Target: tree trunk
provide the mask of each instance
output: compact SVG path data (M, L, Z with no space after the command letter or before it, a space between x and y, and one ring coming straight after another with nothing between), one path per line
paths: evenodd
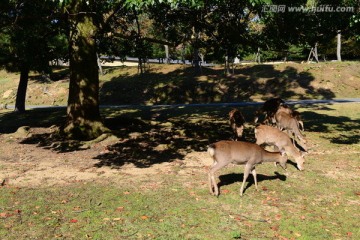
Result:
M166 63L169 64L170 62L169 54L169 50L168 45L164 45L165 49L165 55Z
M99 56L98 55L97 53L97 63L99 70L100 74L103 75L104 75L101 63L101 60Z
M196 46L194 49L194 51L193 62L195 70L195 75L200 75L201 73L201 69L199 57L199 50Z
M63 132L70 138L82 140L87 140L96 138L108 130L103 124L101 118L99 108L99 80L95 39L97 28L92 17L91 13L82 12L81 5L81 1L73 1L71 3L73 14L69 15L70 26L71 26L69 39L70 75L70 80L67 113L67 121Z
M15 111L21 112L25 112L25 104L28 81L29 73L29 68L27 67L22 67L20 73L20 79L17 91L15 107Z
M337 35L337 59L338 61L342 61L341 56L341 30L338 30Z
M225 59L225 65L224 70L226 75L230 75L230 70L229 67L230 69L229 64L229 57L226 52Z

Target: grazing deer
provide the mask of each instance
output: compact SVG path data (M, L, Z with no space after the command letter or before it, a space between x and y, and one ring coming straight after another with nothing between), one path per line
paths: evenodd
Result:
M274 119L275 117L276 126L281 130L285 130L289 132L289 133L297 138L301 141L302 145L301 145L306 152L307 150L306 144L307 142L305 138L302 134L300 130L300 126L302 122L300 119L300 121L291 115L292 114L291 109L281 106L277 112L276 113ZM292 143L295 144L295 142Z
M239 110L235 109L234 109L229 112L229 119L230 125L233 131L234 135L234 139L235 141L239 141L241 138L242 137L244 128L245 120L242 114Z
M304 170L304 164L305 160L304 157L305 153L299 151L293 144L289 136L285 133L274 127L269 126L265 125L260 125L255 128L255 132L256 144L260 145L265 143L266 144L272 145L276 147L281 151L285 151L285 153L289 156L293 157L297 164L297 168L300 170Z
M279 106L279 107L274 117L276 122L276 115L282 113L280 112L286 113L292 117L293 118L297 120L299 126L298 126L301 131L304 131L304 126L303 122L301 118L300 112L293 110L288 106L284 104L284 105Z
M255 184L255 188L258 189L257 184L257 180L255 168L255 165L265 162L274 162L280 164L286 170L286 166L287 158L284 152L270 152L265 150L258 145L253 143L238 141L219 141L209 146L208 151L214 162L210 170L208 175L209 179L209 189L211 194L218 196L219 194L219 189L215 179L215 172L231 163L237 164L241 164L245 165L243 180L240 190L240 195L243 195L244 186L250 172L252 173L254 180Z
M264 103L261 109L257 111L256 110L254 122L257 123L259 116L263 114L265 115L265 120L262 122L268 124L272 124L272 120L279 107L285 103L281 98L273 98L264 102Z

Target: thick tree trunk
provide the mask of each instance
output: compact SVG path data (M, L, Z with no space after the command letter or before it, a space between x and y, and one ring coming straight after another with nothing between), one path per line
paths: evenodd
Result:
M337 59L338 61L342 61L341 56L341 30L338 30L337 35Z
M81 1L73 1L72 9L75 14L70 16L71 27L69 40L70 72L70 80L67 113L67 121L63 132L69 137L76 139L93 139L99 136L103 133L108 130L103 124L101 118L99 108L99 82L95 36L97 31L97 27L94 23L91 13L81 13Z
M20 72L20 79L17 91L15 107L15 111L21 112L25 112L25 104L28 81L29 73L29 68L27 67L22 67L21 71Z

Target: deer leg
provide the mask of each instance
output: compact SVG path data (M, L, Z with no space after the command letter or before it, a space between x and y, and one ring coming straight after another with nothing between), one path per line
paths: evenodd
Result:
M210 170L208 175L209 179L209 186L210 194L217 196L219 195L219 189L215 179L215 172L227 165L227 163L216 162L212 167Z
M253 176L254 180L254 182L256 190L258 190L257 177L256 173L255 166L254 166L251 172Z
M246 181L252 168L253 167L249 164L246 164L245 167L244 171L243 180L240 190L240 196L242 196L243 195L244 187Z

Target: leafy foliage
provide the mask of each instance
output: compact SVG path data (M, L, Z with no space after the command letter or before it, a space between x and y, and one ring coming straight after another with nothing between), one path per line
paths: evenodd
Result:
M0 48L1 52L0 65L5 66L7 70L14 71L18 71L23 67L40 72L50 72L49 61L61 57L66 56L65 52L66 48L66 39L60 33L57 8L57 1L42 1L38 0L32 1L9 1L2 1L2 5L1 26Z

